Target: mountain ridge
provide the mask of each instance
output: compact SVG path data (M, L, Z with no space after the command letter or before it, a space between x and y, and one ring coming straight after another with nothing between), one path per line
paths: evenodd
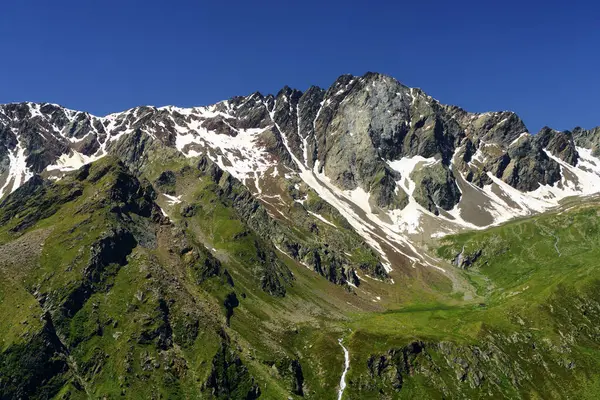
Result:
M277 198L288 197L286 203L302 199L285 189L282 194L281 177L295 175L337 209L383 257L389 259L389 246L416 262L431 262L414 246L415 236L438 236L467 229L478 229L556 207L561 199L571 195L587 195L597 192L600 180L595 159L600 129L559 132L547 128L532 136L519 117L511 112L470 113L458 107L443 105L420 90L407 87L391 77L376 73L368 73L362 76L342 75L327 90L313 86L303 92L285 86L276 95L255 93L245 97L238 96L211 106L187 108L142 106L100 117L47 104L21 103L0 107L0 197L17 187L34 172L54 177L112 152L129 158L143 156L137 149L140 141L156 141L189 157L204 154L244 183L264 204L277 208ZM138 134L138 143L124 137Z

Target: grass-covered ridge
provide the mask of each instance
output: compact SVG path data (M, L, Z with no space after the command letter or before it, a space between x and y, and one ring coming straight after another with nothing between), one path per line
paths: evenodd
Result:
M4 223L0 229L0 299L2 347L0 355L0 393L2 397L59 398L117 397L136 398L246 398L327 397L335 392L337 369L323 376L309 363L308 353L314 353L314 365L329 365L328 357L339 359L337 352L321 352L321 348L335 348L336 338L327 336L345 316L328 296L350 296L343 287L334 286L279 252L243 220L213 181L196 179L189 202L194 211L185 216L164 204L172 217L165 217L156 202L159 195L144 179L138 179L116 159L104 158L54 183L36 178L9 197L0 211ZM268 282L267 268L275 268L275 280L287 277L282 292L273 291ZM292 278L289 268L296 269Z
M471 232L444 238L437 250L438 256L448 261L446 268L464 268L459 272L471 282L479 297L463 305L439 304L414 304L387 313L357 315L350 327L349 345L354 355L350 377L354 382L355 395L347 398L379 398L383 392L388 396L401 398L430 397L475 398L493 396L516 398L597 398L599 391L599 378L595 372L600 366L600 217L600 204L578 204L568 209L513 222L481 232Z

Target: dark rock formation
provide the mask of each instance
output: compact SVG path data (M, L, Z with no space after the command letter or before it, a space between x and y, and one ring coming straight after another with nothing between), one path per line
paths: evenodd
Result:
M47 313L43 318L44 322L42 330L23 343L11 346L0 354L0 398L5 399L32 398L51 398L58 392L67 380L65 374L68 370L66 359L66 350L57 335L50 317Z
M212 370L205 384L206 388L212 396L217 399L242 399L251 400L258 399L261 393L260 389L237 354L231 347L227 341L224 341L214 357L212 363Z

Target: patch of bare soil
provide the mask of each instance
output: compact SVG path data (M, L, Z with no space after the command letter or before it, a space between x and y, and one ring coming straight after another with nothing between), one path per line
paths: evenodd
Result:
M45 241L52 231L51 227L28 232L15 240L0 246L0 271L13 276L17 275L22 276L36 266L39 260Z

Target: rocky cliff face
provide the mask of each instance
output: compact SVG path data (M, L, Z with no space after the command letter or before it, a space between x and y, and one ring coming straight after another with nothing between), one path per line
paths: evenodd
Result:
M276 95L254 94L221 102L212 106L183 109L175 107L140 107L104 117L98 117L49 104L20 103L0 106L0 196L5 196L38 172L52 178L108 154L116 154L135 172L140 173L146 165L168 154L180 153L187 157L206 156L220 168L241 181L260 202L273 208L282 207L274 199L282 195L282 185L295 179L305 184L339 212L362 237L389 263L388 247L422 263L428 262L414 247L414 235L439 235L467 228L482 227L553 208L563 197L596 193L600 184L600 164L596 163L598 129L560 132L547 128L532 136L519 117L511 112L470 113L455 106L443 105L418 89L406 87L391 77L368 72L362 77L342 75L326 90L314 86L304 92L284 86Z
M581 147L591 149L594 156L599 156L600 154L599 146L600 134L600 127L598 127L588 130L583 129L579 127L575 127L572 132L572 135L576 144Z

